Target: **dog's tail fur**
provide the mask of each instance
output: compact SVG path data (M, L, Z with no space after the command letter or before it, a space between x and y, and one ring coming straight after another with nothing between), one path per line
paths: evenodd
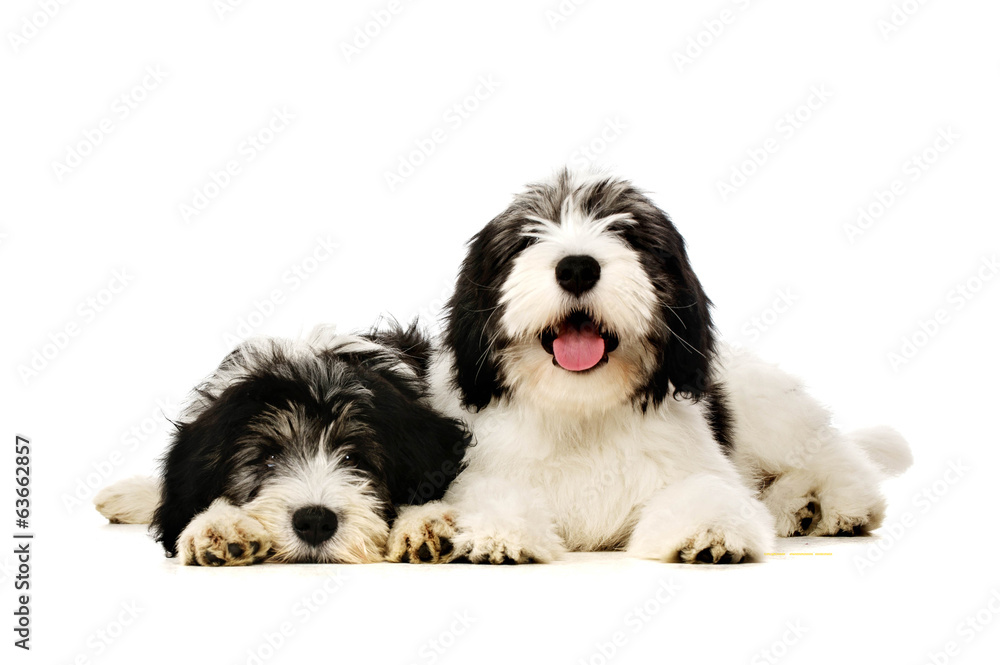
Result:
M94 503L97 510L112 523L131 524L147 524L151 522L154 512L160 501L160 480L150 477L136 476L115 483L100 490L94 498Z
M876 426L853 431L848 434L849 439L862 450L881 471L888 476L897 476L901 474L913 464L913 457L908 443L899 432L889 426Z

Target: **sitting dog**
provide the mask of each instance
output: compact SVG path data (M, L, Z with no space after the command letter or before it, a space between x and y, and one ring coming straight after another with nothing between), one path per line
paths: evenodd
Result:
M149 523L168 556L178 555L182 564L211 566L252 564L259 561L361 563L381 561L396 507L439 498L457 472L469 437L458 421L439 416L424 402L426 369L430 346L413 325L408 331L400 328L358 336L337 336L331 328L319 327L303 342L269 339L247 341L226 357L216 371L196 388L193 400L185 408L164 461L162 480L132 479L105 489L94 499L99 511L113 522ZM413 556L426 556L417 546Z
M447 310L446 330L430 369L432 402L442 414L466 421L477 443L466 451L465 467L440 502L412 508L398 519L389 544L389 558L402 559L416 547L427 547L434 562L458 558L491 563L551 561L567 550L624 549L638 557L694 563L733 563L760 560L776 536L862 534L879 526L885 510L878 483L888 473L899 473L912 462L906 442L888 427L843 434L831 426L829 412L808 395L799 381L741 349L717 349L706 295L688 260L684 240L666 214L626 180L565 172L532 186L472 239Z

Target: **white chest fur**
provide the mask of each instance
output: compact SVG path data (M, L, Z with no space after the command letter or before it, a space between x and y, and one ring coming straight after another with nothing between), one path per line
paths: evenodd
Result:
M521 402L493 404L476 414L463 409L448 382L435 381L435 407L465 420L472 430L476 444L466 454L467 468L452 487L451 498L468 505L486 505L513 515L522 512L547 513L566 546L573 550L593 550L625 545L643 505L657 491L694 471L733 472L711 435L700 406L672 400L644 413L627 404L593 415L570 412L543 411Z

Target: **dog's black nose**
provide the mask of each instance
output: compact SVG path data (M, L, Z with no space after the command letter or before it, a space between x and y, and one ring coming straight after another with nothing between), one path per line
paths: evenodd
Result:
M329 539L337 531L338 521L335 513L323 506L313 505L296 510L292 517L292 526L299 538L309 544L315 546Z
M563 258L556 266L555 271L557 281L562 288L571 293L578 296L592 289L599 279L601 270L600 264L591 256L583 255L574 255Z

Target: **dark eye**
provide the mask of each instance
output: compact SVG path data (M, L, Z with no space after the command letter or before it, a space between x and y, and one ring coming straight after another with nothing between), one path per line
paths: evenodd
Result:
M344 454L343 460L346 464L350 465L354 465L356 462L356 456L350 453Z
M269 471L275 468L277 464L277 454L269 454L264 457L263 464Z

